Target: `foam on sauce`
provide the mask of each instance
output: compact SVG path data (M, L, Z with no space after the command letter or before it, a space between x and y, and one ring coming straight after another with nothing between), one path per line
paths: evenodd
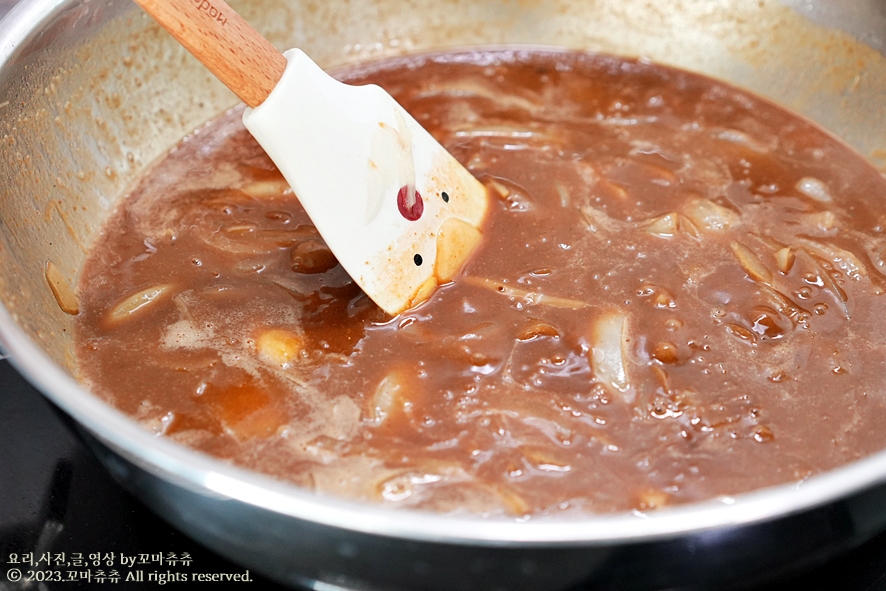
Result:
M375 82L388 90L497 196L483 245L460 277L417 308L390 320L374 306L337 265L275 168L239 124L239 112L231 112L185 139L138 184L109 222L82 273L76 347L83 379L94 391L161 434L221 458L322 492L402 506L520 516L575 511L647 510L799 480L886 447L886 298L885 180L869 164L831 136L769 102L700 76L642 62L596 55L498 50L399 58L344 71L340 77L354 83Z

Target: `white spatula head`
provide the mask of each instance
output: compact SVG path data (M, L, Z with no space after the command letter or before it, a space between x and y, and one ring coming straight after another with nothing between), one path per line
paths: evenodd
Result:
M349 86L330 77L298 49L285 52L288 64L281 80L261 106L246 110L242 121L278 167L339 262L370 298L390 314L396 314L427 299L438 285L451 281L483 238L481 229L488 207L487 190L386 92L377 86Z

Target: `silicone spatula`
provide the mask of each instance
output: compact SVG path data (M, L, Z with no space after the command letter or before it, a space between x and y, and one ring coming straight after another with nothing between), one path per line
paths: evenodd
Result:
M439 285L452 281L482 239L481 227L489 206L486 189L387 93L376 85L350 86L333 79L297 48L282 54L222 0L134 0L247 105L242 121L277 166L340 264L372 300L392 316L425 301Z

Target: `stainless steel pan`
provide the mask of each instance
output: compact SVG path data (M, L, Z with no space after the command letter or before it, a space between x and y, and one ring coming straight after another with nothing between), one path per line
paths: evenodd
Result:
M324 589L559 589L617 580L620 587L723 585L771 567L790 568L861 542L886 526L886 452L798 483L656 512L517 522L398 511L322 497L216 460L157 437L95 397L75 380L76 366L71 351L71 319L56 306L44 274L50 260L71 285L102 221L136 175L182 136L233 104L236 100L127 0L24 0L0 25L0 301L0 341L18 368L57 405L74 418L112 473L164 518L217 552L281 581ZM807 0L800 2L705 0L414 0L407 2L376 0L246 0L235 7L280 47L300 46L327 67L367 58L433 48L494 44L548 45L641 56L726 79L794 108L832 131L882 167L886 156L886 4L877 0Z

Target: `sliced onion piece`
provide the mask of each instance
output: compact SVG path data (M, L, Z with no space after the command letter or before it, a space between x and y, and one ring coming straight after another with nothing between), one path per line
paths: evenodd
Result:
M866 267L862 261L852 253L844 249L835 246L831 244L819 242L798 236L796 240L798 244L812 254L833 263L836 267L843 271L846 275L855 280L868 276L868 272Z
M598 319L595 324L592 331L591 363L594 373L598 380L613 387L620 392L626 392L630 386L626 369L626 317L619 313L608 313Z
M248 182L240 186L239 189L251 197L261 200L281 197L291 192L290 186L283 178L271 180L256 180Z
M320 236L313 226L303 225L289 230L265 229L259 229L255 224L244 223L226 226L217 231L202 238L207 245L228 253L242 255L258 255L269 254L284 248L291 248L303 240Z
M550 296L513 287L500 281L496 281L491 279L467 276L461 279L463 282L490 290L503 295L521 299L524 305L545 305L557 308L575 309L579 309L587 306L587 303L572 299Z
M532 509L528 502L518 493L511 487L501 483L492 486L492 489L500 499L507 512L514 516L521 517L528 515Z
M790 247L785 247L776 251L775 255L777 267L781 273L788 274L793 266L795 259L795 255Z
M827 186L821 181L812 177L803 177L795 184L795 188L804 195L816 201L824 203L832 203L833 199L828 190Z
M678 176L672 171L662 166L646 162L637 162L637 166L651 178L651 182L663 186L674 186L678 181Z
M136 315L144 312L158 303L171 293L174 285L168 284L149 287L129 296L115 306L111 311L107 317L107 323L112 326L131 318Z
M739 223L740 219L740 215L731 209L721 206L707 199L701 198L695 198L687 202L682 211L682 213L700 228L711 231L722 231L731 228Z
M646 232L655 236L662 237L671 237L677 234L679 223L679 218L675 211L653 219L646 224Z
M738 242L733 242L731 245L733 251L743 269L752 280L771 286L773 279L772 272L765 266L757 255L746 246Z
M679 223L679 229L694 239L699 240L701 235L699 230L695 223L685 215L680 214L678 215Z
M506 199L510 194L510 189L503 184L494 179L490 179L486 180L485 185L488 189L492 191L501 199Z
M605 197L611 200L622 201L629 199L629 194L627 190L615 182L604 179L600 179L598 182L597 187L601 190Z
M402 408L408 389L408 381L405 370L400 369L393 369L380 382L369 401L367 415L369 422L379 425L395 411L398 407Z
M537 319L532 319L529 324L523 327L517 335L517 339L522 342L527 342L546 337L551 338L559 338L561 334L559 329L551 323Z
M830 210L819 211L819 212L804 214L800 216L802 222L810 231L815 232L829 233L835 229L837 220L836 215Z
M580 206L579 214L580 218L590 232L596 233L601 230L612 233L623 231L628 225L621 221L611 217L603 210L587 205Z

